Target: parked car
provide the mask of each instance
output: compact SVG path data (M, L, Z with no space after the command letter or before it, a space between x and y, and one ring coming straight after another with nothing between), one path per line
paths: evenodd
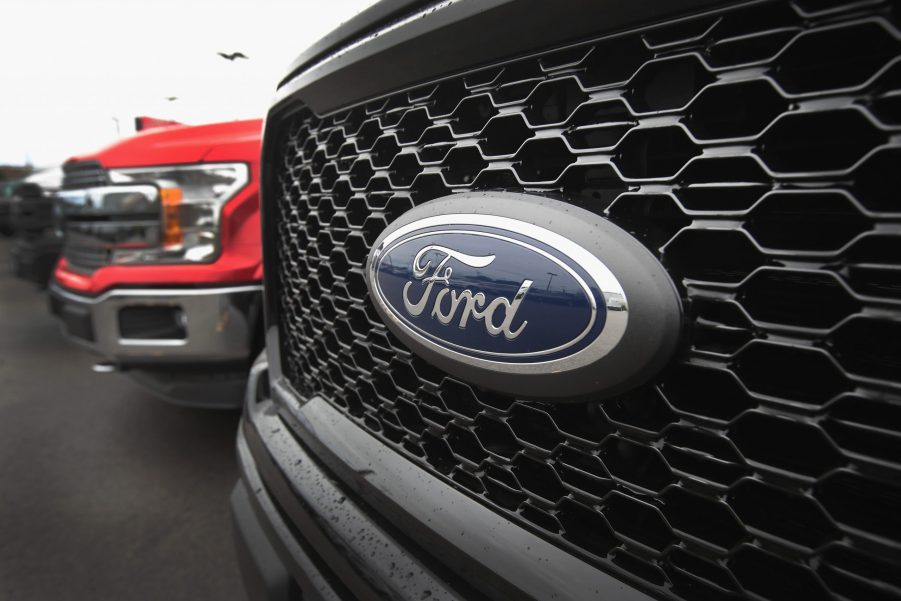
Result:
M12 200L18 187L21 183L20 180L0 182L0 234L7 236L12 236L13 230L11 220L11 210Z
M267 350L253 370L237 445L241 479L231 496L242 569L252 599L494 599L501 600L896 599L901 597L901 341L901 207L899 203L901 23L895 2L790 1L552 2L381 1L299 56L281 83L264 132L262 194Z
M31 166L24 166L18 167L8 166L0 167L0 235L10 236L13 232L11 217L11 205L18 189L33 170Z
M101 355L107 361L99 368L123 370L164 398L179 404L206 407L239 407L249 364L262 346L260 282L262 274L258 188L261 121L251 120L196 126L175 126L149 130L114 144L98 153L73 158L63 165L65 177L58 197L66 241L50 287L51 311L60 318L67 336Z
M61 185L62 173L59 168L49 168L36 172L8 187L9 194L0 203L4 208L0 213L5 213L8 230L14 239L10 252L10 259L14 274L23 279L32 281L42 287L47 285L61 250L62 242L55 213L55 192Z

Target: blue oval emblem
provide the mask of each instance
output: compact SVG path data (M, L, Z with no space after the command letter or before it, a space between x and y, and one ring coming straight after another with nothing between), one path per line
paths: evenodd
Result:
M626 295L609 269L595 255L556 233L533 224L506 217L458 214L424 218L391 232L374 251L369 266L371 286L380 305L399 324L429 344L477 362L529 365L565 362L571 367L573 357L593 349L585 361L594 361L614 347L625 329L627 314Z

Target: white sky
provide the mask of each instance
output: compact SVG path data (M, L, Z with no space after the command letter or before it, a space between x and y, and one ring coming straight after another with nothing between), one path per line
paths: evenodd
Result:
M263 116L288 65L303 50L374 1L370 0L3 0L0 33L0 164L22 164L29 160L38 167L58 164L70 156L99 149L117 138L116 121L123 137L134 133L134 116L142 115L196 124ZM217 52L243 52L250 60L225 61Z

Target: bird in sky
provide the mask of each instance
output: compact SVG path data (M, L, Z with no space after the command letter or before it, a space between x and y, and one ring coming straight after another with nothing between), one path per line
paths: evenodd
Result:
M248 59L249 57L240 52L225 53L223 52L217 52L218 55L227 60L232 61L236 59Z
M174 96L169 96L164 98L170 102L174 101L178 99L178 97Z

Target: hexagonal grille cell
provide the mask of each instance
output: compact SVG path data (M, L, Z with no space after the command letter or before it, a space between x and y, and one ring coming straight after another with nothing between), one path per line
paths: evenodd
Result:
M714 282L739 282L759 267L765 264L766 256L754 246L754 241L739 230L731 229L683 229L663 248L664 263L675 277ZM716 248L716 252L709 251Z
M824 427L826 431L839 447L849 453L861 454L891 462L901 453L901 406L888 404L879 399L850 394L837 400Z
M745 227L762 246L778 249L822 251L837 250L872 227L872 223L854 204L850 197L835 191L824 193L790 192L774 192L765 196L753 209Z
M741 482L730 491L729 503L746 525L770 536L812 549L817 548L835 535L835 526L823 509L811 498L802 494L787 492L752 479L748 479Z
M301 397L318 395L412 463L520 525L658 598L686 600L900 599L901 365L901 167L899 11L888 1L776 0L759 2L595 40L423 84L332 115L317 116L301 105L270 121L266 144L276 169L267 185L267 276L284 375ZM362 272L372 243L387 226L414 206L458 192L497 189L551 195L619 224L660 259L683 298L685 335L679 355L654 381L614 398L554 404L481 390L444 373L405 349L378 318Z
M901 49L901 43L889 28L884 27L879 21L864 21L807 32L797 37L783 52L773 65L774 78L790 93L804 93L819 90L856 86L865 82L896 57ZM854 47L854 52L847 52L848 47Z
M769 82L762 80L747 81L708 87L691 103L686 121L691 131L699 138L708 139L752 136L759 133L786 109L786 102Z
M678 366L662 383L662 390L669 402L678 410L713 419L730 421L755 404L744 389L740 380L730 371L687 364Z
M618 146L614 161L626 178L664 178L673 176L692 158L700 154L700 150L680 127L668 126L659 128L637 129L628 132Z
M570 115L584 103L589 96L581 90L578 81L574 78L543 82L536 86L534 90L527 100L527 105L523 113L532 125L552 124L566 121Z
M739 352L733 369L746 387L752 391L786 400L819 405L827 402L850 387L847 378L840 368L827 353L819 349L785 344L778 344L755 340Z
M878 379L893 379L901 370L901 321L897 317L891 321L861 316L847 321L836 330L833 336L834 351L840 362L851 372Z
M680 487L671 487L663 497L665 515L674 528L682 531L690 536L716 545L724 549L730 549L743 540L747 534L741 522L725 502L718 500L713 500Z
M772 170L779 172L811 173L849 169L886 140L886 136L861 111L846 109L785 114L763 133L758 142L756 152Z
M742 284L739 296L743 308L756 320L794 327L818 328L827 329L859 310L860 304L856 302L849 291L842 287L836 275L822 272L802 272L766 269L758 271Z
M728 565L739 582L745 589L765 599L776 601L794 601L800 599L827 599L831 598L826 588L807 566L798 561L788 561L774 553L750 546L743 546L729 561Z
M696 55L689 55L646 64L636 74L630 82L628 91L625 96L631 106L638 112L649 112L680 108L689 102L703 87L714 79Z

